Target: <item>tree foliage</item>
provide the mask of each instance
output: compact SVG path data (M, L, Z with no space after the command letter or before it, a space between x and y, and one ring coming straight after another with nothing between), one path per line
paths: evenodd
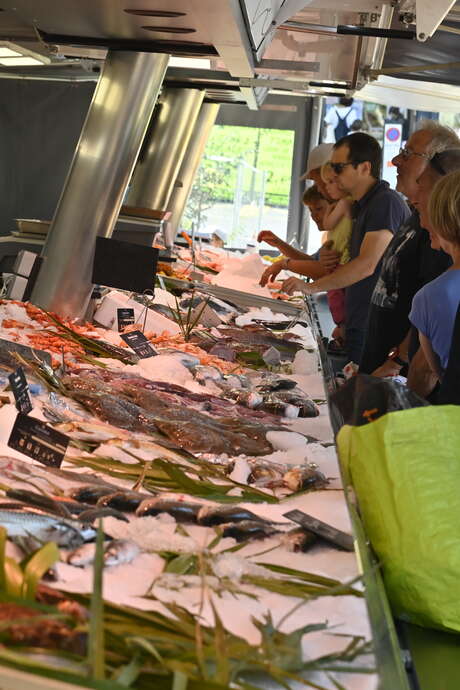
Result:
M289 202L294 132L289 130L263 129L221 125L215 125L207 144L204 156L197 174L187 206L184 218L190 222L194 220L199 228L206 224L206 212L213 204L221 202L233 202L237 180L238 161L242 160L253 167L266 171L265 205L286 208Z

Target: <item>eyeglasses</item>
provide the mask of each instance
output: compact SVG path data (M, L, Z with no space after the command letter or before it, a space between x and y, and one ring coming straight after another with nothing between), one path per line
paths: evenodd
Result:
M399 153L398 155L402 157L404 160L408 160L412 155L418 156L427 159L431 158L430 157L429 155L425 153L421 153L414 151L410 148L406 146L407 147L401 148L400 147Z
M331 169L335 172L334 173L338 175L342 173L343 170L346 166L353 165L355 164L353 162L337 163L330 162L329 164Z

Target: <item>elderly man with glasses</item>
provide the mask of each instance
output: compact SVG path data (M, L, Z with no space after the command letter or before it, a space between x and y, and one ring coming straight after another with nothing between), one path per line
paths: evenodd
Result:
M332 155L331 166L335 174L338 187L349 194L354 201L352 210L353 222L350 246L351 261L336 268L337 257L331 253L331 268L333 272L309 284L293 277L284 282L283 289L288 292L299 291L310 294L346 287L345 310L345 347L348 359L360 365L366 333L370 299L380 272L381 258L393 236L411 213L399 194L389 188L388 182L380 180L381 148L374 138L364 133L356 133L343 138L335 144Z
M371 298L367 333L360 371L380 376L392 376L407 372L405 368L415 348L409 318L413 297L419 289L445 271L451 263L450 257L442 251L431 247L429 234L421 226L418 208L402 226L389 245L383 257L381 272ZM428 163L436 153L460 147L460 141L453 131L433 121L426 121L411 135L406 146L392 161L397 169L397 190L405 195L415 207L418 191L418 181L427 169Z

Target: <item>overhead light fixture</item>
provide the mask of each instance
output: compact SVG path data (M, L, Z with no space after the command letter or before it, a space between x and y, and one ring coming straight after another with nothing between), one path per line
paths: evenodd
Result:
M0 65L7 67L26 66L38 66L51 63L50 59L46 56L40 54L30 50L20 45L6 41L0 41Z
M169 67L173 67L199 69L210 69L211 65L211 61L209 59L201 58L194 58L176 57L172 56L169 61Z

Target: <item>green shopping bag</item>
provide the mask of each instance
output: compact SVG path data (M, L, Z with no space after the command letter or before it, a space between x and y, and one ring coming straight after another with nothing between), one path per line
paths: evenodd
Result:
M460 406L431 406L389 413L376 421L361 427L344 426L338 434L338 448L346 478L354 487L367 534L382 566L386 589L395 614L404 619L422 625L460 631Z

